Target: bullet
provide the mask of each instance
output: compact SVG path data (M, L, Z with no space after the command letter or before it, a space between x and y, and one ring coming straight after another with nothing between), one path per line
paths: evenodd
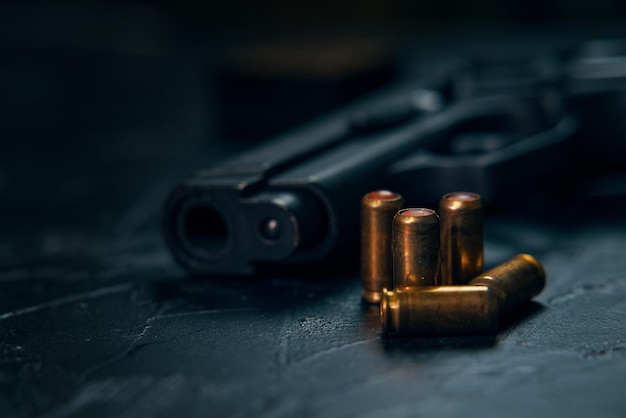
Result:
M470 282L471 285L484 286L491 288L497 295L501 312L505 312L512 311L524 302L529 300L540 293L546 285L546 274L542 265L533 257L527 254L519 254L506 262L478 276Z
M380 310L383 333L401 336L444 335L487 334L496 332L499 325L499 311L497 294L487 286L467 285L460 286L439 286L417 287L391 290L383 289Z
M533 257L527 254L520 254L474 279L467 285L409 287L393 290L383 289L380 310L380 314L383 332L399 335L442 335L465 334L483 334L497 332L499 317L503 314L513 310L540 293L546 285L546 274L541 264Z
M440 285L455 285L466 284L483 272L484 255L483 242L483 210L480 195L468 192L455 192L446 194L442 197L439 204L441 251Z
M394 216L404 205L404 198L399 194L385 190L368 192L361 200L361 268L362 298L366 301L372 303L379 303L382 287L392 288L393 284L392 237L392 221Z
M437 284L437 278L439 270L439 219L435 211L425 208L406 208L397 212L393 219L392 230L393 248L393 280L394 288L400 288L410 286L432 286Z

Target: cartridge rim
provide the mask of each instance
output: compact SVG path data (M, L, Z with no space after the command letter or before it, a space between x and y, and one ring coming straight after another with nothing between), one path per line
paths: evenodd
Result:
M419 217L423 217L430 216L435 212L433 210L425 208L407 208L400 210L398 214L401 216Z
M371 201L396 201L402 199L402 197L400 194L387 190L377 190L368 193L364 196L364 200Z
M392 303L391 299L396 299L396 293L392 290L388 290L387 288L383 288L380 293L381 297L380 304L380 317L382 328L384 334L392 333L396 331L395 326L392 309L392 305L397 307L397 303Z
M435 222L439 222L437 213L433 210L428 208L410 207L412 208L404 208L399 210L394 217L394 221L399 222L405 224L420 223L424 223L430 221Z
M456 212L473 211L482 207L481 197L479 194L471 192L459 191L461 192L453 192L443 195L440 201L440 211L449 211Z
M366 289L362 289L361 294L364 301L374 304L377 304L381 302L382 297L381 295L381 291L375 290Z
M472 192L459 191L461 192L454 192L448 193L443 196L443 199L450 201L458 201L467 202L480 200L480 195Z

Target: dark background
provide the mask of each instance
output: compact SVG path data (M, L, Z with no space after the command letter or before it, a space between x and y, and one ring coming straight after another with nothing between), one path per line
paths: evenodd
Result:
M316 277L278 277L190 279L170 259L158 229L161 206L170 187L189 173L334 108L374 88L417 77L427 77L470 54L517 50L523 53L573 45L585 39L624 36L625 5L619 1L418 2L398 1L336 1L332 3L273 1L247 2L19 2L0 5L0 345L0 412L2 416L404 416L408 415L561 416L623 416L626 411L623 389L626 378L626 283L623 160L602 152L593 164L607 162L599 171L575 166L557 175L577 181L572 194L530 202L512 195L505 209L493 209L486 222L486 256L489 267L521 251L536 255L548 270L548 287L536 301L508 318L495 337L385 339L381 336L376 309L360 304L358 269Z

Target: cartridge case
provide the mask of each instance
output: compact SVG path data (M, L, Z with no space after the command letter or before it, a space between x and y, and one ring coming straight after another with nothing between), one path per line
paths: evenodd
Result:
M441 199L439 205L441 250L440 285L453 285L466 284L483 272L484 255L483 232L483 210L480 196L474 193L464 192L455 192L444 195Z
M542 265L533 257L527 254L519 254L506 262L478 276L470 282L471 285L486 286L493 290L497 295L501 312L506 312L514 309L524 302L539 294L545 286L546 282L546 274Z
M393 280L394 288L400 288L410 286L432 286L437 284L437 278L439 270L439 218L435 211L425 208L406 208L397 212L393 219L393 248Z
M391 290L383 289L380 310L383 332L403 336L440 335L485 334L497 332L499 324L498 298L495 292L486 286L463 285L465 286L440 286L416 287Z
M391 288L393 284L392 235L392 223L394 215L404 206L404 200L400 194L384 190L368 192L361 200L361 268L362 298L366 301L372 303L379 303L381 290L384 287Z

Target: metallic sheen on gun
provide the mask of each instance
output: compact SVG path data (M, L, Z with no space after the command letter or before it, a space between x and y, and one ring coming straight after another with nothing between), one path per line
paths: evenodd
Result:
M564 117L555 123L546 123L546 113L540 101L533 97L507 96L476 98L445 105L441 94L435 90L407 89L402 93L388 92L281 137L256 149L199 172L173 189L166 203L163 221L163 232L174 258L191 274L249 275L262 266L313 264L328 260L351 246L358 248L359 227L358 204L364 194L372 190L386 188L398 191L409 201L416 200L425 201L438 199L443 191L454 189L473 189L488 198L517 181L528 181L529 172L521 180L518 166L531 152L534 159L551 157L553 148L569 137L576 127L572 120ZM499 142L499 146L477 155L445 155L440 150L452 141L475 140L477 135ZM531 175L543 175L540 168ZM508 174L506 185L501 183Z

